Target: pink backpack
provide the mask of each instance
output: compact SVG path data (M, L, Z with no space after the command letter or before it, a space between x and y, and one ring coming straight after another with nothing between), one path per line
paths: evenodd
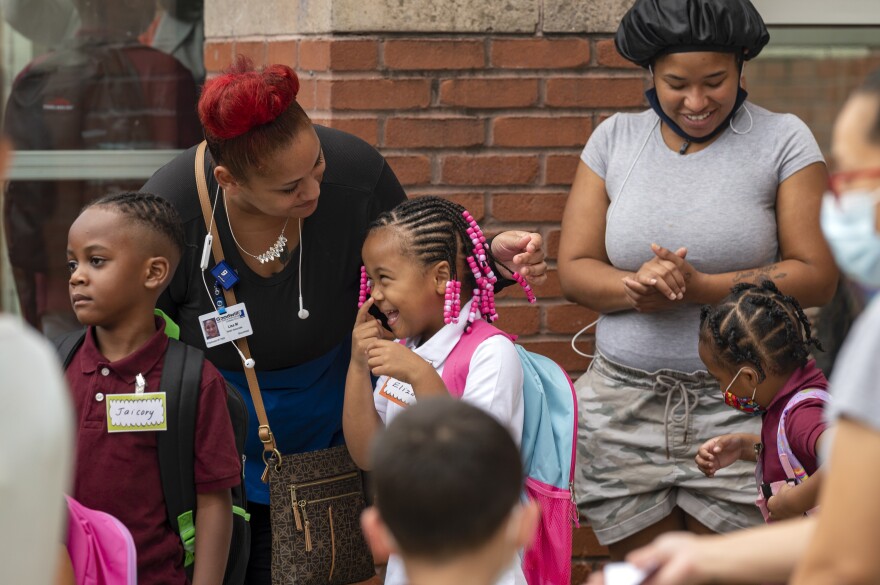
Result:
M776 494L784 484L798 485L809 478L804 467L792 451L785 432L785 422L788 414L795 405L805 400L814 398L826 402L830 402L830 393L820 389L807 389L798 392L790 398L781 415L777 431L777 449L780 462L786 473L786 479L767 484L763 483L763 472L759 464L756 468L756 476L759 493L756 503L766 522L771 523L767 502L771 496ZM807 511L805 515L811 515L818 511L818 506Z
M540 505L541 516L534 541L525 551L522 569L529 585L557 585L571 583L572 525L578 525L578 513L573 497L573 486L577 429L577 406L575 390L566 372L549 358L528 351L517 344L517 350L524 373L523 389L524 417L521 451L526 478L525 495ZM485 340L495 335L503 335L514 342L515 338L482 320L473 322L471 332L463 335L447 357L441 377L453 397L460 398L464 392L471 359L478 346Z
M133 539L127 528L116 518L106 513L85 507L72 498L66 496L68 507L68 524L67 547L77 585L137 585L137 575L136 552Z

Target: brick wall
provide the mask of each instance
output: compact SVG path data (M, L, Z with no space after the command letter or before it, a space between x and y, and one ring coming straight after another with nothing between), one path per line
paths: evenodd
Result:
M249 55L258 63L282 62L294 67L301 76L300 102L316 122L351 132L377 147L386 157L410 196L432 194L448 197L468 207L488 233L513 228L539 231L545 237L550 268L547 284L535 288L540 302L528 307L519 291L506 291L499 296L500 324L519 335L525 346L555 359L576 377L589 365L568 346L572 334L595 319L595 313L563 301L555 264L559 238L559 223L579 153L594 127L606 116L622 109L638 109L643 106L644 76L618 56L609 37L566 36L413 36L368 36L208 42L205 50L208 72L219 72L237 52ZM581 348L588 351L592 347L591 336L584 336Z
M524 346L555 359L576 378L590 362L571 351L570 336L596 318L596 314L562 299L556 267L560 220L580 152L594 127L612 112L644 108L645 76L618 56L608 35L510 36L467 35L410 37L384 34L378 36L343 36L256 40L213 40L206 45L206 65L211 74L224 68L236 53L248 54L256 63L283 62L295 68L301 77L300 103L316 122L348 131L377 147L384 154L410 196L431 194L447 197L467 207L489 234L510 228L539 231L545 238L550 268L547 284L534 288L540 303L529 306L518 289L499 294L500 325L519 336ZM581 583L608 554L585 524L575 532L572 583ZM592 335L584 335L578 346L588 353L592 348Z

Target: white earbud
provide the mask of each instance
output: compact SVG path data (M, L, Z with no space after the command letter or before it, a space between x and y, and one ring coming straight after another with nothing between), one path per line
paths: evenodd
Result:
M212 236L209 232L205 238L202 253L200 265L201 270L203 271L207 270L209 264L211 251L212 241L213 240Z
M299 235L300 239L299 246L299 264L298 269L299 291L299 310L297 315L302 321L308 318L310 314L308 310L304 308L303 304L302 289L302 271L301 271L303 247L301 226L303 221L299 218L298 223Z
M246 358L242 352L234 342L231 342L231 344L236 351L240 356L243 363L246 368L253 369L255 365L255 361L251 358Z

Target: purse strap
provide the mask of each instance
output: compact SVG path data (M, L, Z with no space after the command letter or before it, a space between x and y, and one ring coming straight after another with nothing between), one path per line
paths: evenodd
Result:
M257 435L264 447L263 458L268 470L270 458L275 457L274 463L280 467L281 461L281 455L277 448L274 436L270 429L256 374L253 368L244 367L244 371L259 423ZM217 263L224 261L224 256L221 243L216 225L212 220L213 216L204 169L205 152L207 145L206 141L202 141L197 148L195 159L195 175L202 212L206 227L212 237L211 245L214 258ZM251 355L246 337L231 342L236 344L246 359L250 359ZM223 293L228 307L234 306L237 302L233 289L224 289ZM262 481L266 481L268 473L264 472Z

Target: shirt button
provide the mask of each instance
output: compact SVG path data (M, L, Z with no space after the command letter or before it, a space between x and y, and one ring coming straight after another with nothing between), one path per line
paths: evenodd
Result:
M95 396L96 401L98 402L102 402L104 399L104 394L99 392Z
M101 370L101 374L104 376L108 376L110 372L109 368L105 367L104 366Z

